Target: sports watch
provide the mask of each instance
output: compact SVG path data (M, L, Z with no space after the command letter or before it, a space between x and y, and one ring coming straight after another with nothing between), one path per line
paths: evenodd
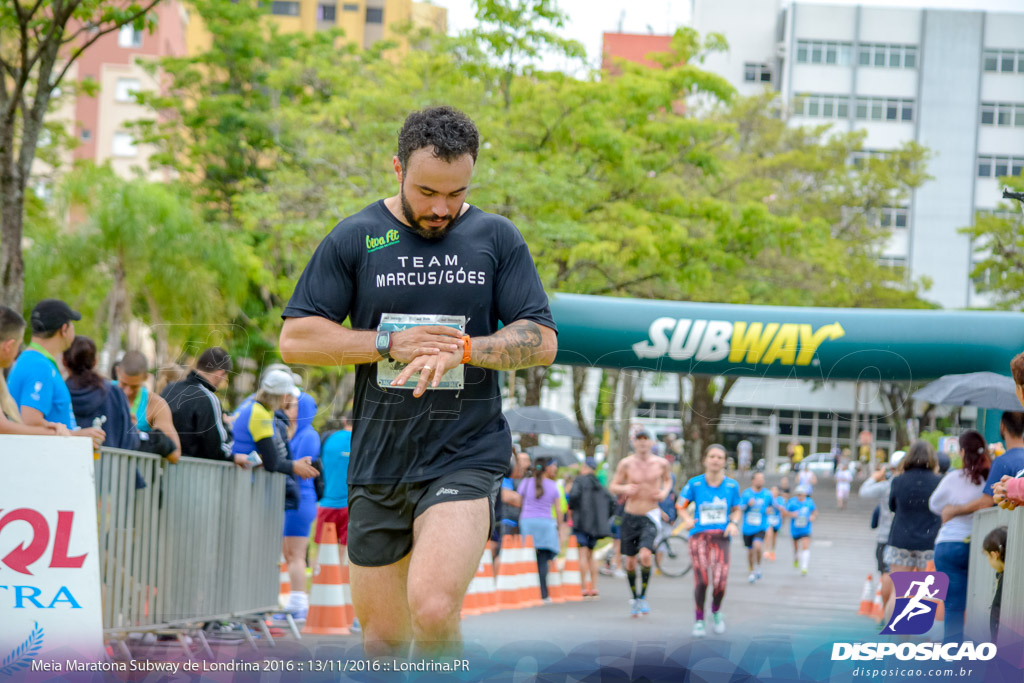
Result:
M381 355L384 360L391 360L390 351L392 343L392 331L378 331L376 338L375 345L376 351Z

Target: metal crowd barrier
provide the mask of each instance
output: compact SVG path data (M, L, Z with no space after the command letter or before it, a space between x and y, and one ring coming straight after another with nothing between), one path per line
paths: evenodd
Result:
M982 544L986 535L992 530L1000 526L1008 526L1008 532L1002 593L998 645L1001 651L1019 649L1024 630L1024 509L1012 511L994 507L974 513L968 574L968 589L965 619L965 638L978 642L991 642L990 610L996 587L996 576L983 553Z
M104 632L109 636L134 631L153 631L277 610L279 567L284 510L285 477L260 470L244 470L230 463L184 457L172 466L156 455L104 448L95 464ZM137 488L140 475L146 486Z

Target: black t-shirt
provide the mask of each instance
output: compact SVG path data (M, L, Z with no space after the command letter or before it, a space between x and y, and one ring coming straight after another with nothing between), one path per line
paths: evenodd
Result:
M525 240L508 219L471 207L459 218L443 240L423 239L392 215L381 200L342 221L321 243L300 278L282 318L319 316L340 324L348 317L354 330L376 330L383 313L461 315L467 317L466 333L472 337L494 334L500 325L526 319L556 330L547 299ZM349 481L357 485L428 481L460 468L505 473L511 452L511 434L501 411L501 394L496 371L466 365L463 391L429 390L420 399L413 398L411 389L381 389L376 382L376 363L357 365L353 434Z

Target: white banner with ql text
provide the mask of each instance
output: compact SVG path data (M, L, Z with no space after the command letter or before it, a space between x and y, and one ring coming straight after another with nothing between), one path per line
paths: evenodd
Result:
M81 437L0 436L0 541L0 680L38 669L43 662L96 661L104 657L94 464L91 440Z

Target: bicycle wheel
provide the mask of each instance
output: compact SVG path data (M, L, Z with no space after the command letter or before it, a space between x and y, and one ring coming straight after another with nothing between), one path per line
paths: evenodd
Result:
M655 559L658 568L663 575L670 577L680 577L686 575L692 569L691 558L686 537L672 535L665 538L657 547Z

